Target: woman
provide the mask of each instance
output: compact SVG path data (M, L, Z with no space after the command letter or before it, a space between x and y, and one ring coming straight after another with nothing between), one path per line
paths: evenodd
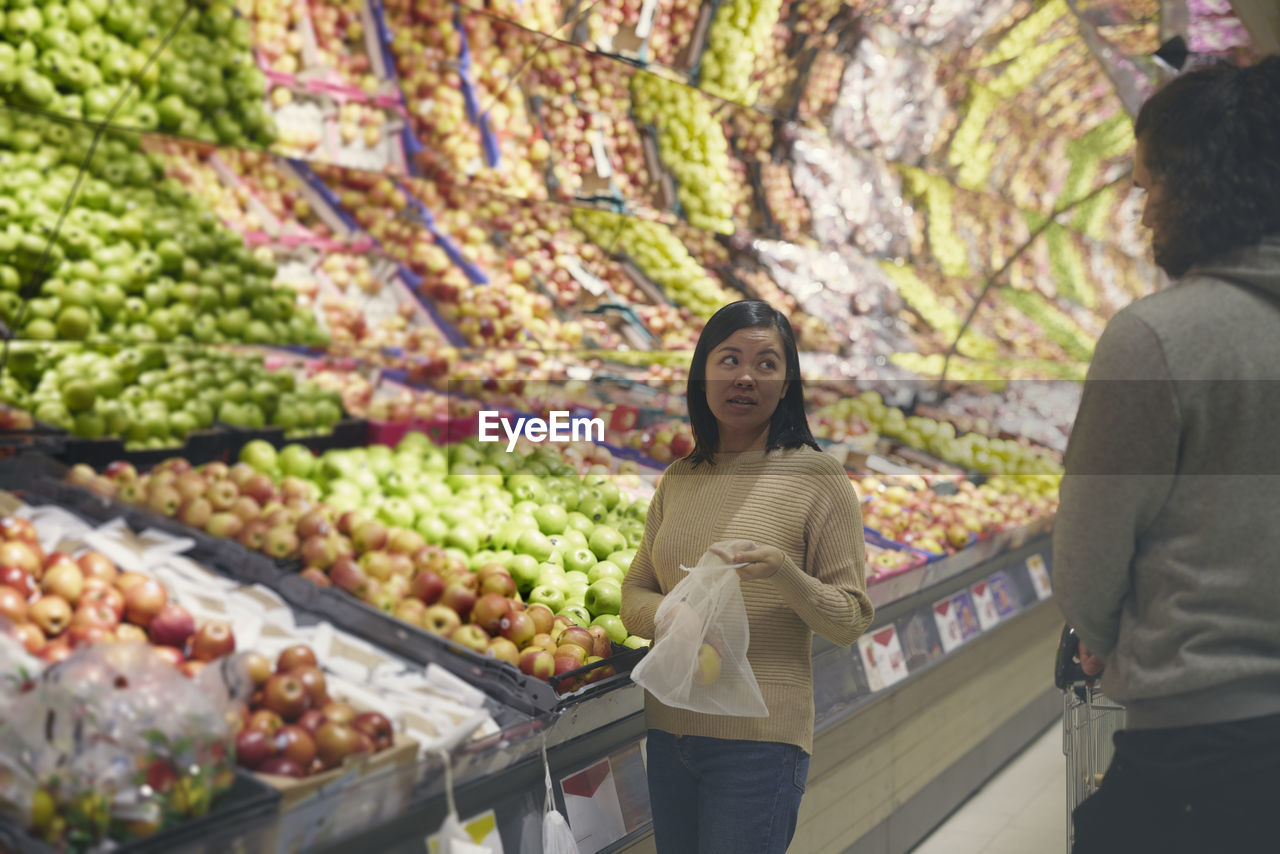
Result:
M1134 181L1147 195L1142 222L1150 228L1155 260L1176 282L1115 314L1097 344L1069 445L1054 536L1054 588L1061 608L1082 639L1082 662L1090 675L1103 671L1103 691L1126 707L1125 731L1116 734L1114 756L1100 789L1074 812L1077 854L1142 851L1251 853L1278 851L1280 785L1280 528L1272 521L1280 496L1280 62L1275 56L1252 67L1217 66L1178 77L1144 104L1137 118Z
M747 564L738 570L750 625L748 659L770 712L766 718L706 715L668 707L646 696L648 776L657 850L663 854L784 852L793 836L806 779L815 723L810 645L813 630L840 646L851 645L870 624L874 611L864 591L865 551L858 500L845 472L834 459L820 452L807 424L797 350L789 321L765 302L750 300L724 306L708 321L694 352L686 394L696 445L689 457L674 462L662 476L648 514L644 539L623 584L622 619L631 633L653 638L655 613L665 594L714 542L748 540L751 546L723 557L727 562Z

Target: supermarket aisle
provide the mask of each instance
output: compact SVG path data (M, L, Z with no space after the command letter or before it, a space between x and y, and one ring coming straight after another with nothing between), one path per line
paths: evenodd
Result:
M1065 771L1060 723L1055 723L965 803L917 847L912 850L912 854L1033 854L1063 854L1066 848Z

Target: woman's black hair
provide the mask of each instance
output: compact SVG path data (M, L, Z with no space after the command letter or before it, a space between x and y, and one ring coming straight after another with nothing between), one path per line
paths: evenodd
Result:
M1244 69L1225 62L1178 77L1146 101L1136 118L1135 133L1153 181L1161 186L1162 203L1155 213L1160 225L1154 249L1156 262L1172 276L1182 276L1191 266L1210 261L1235 248L1256 245L1263 237L1280 233L1280 57L1272 57Z
M779 401L771 420L766 449L795 448L807 445L818 451L819 447L811 432L804 408L803 388L796 342L791 326L785 315L764 301L756 300L742 300L722 306L706 323L694 350L687 385L687 403L696 445L689 457L695 464L703 462L714 464L714 456L718 441L718 423L706 399L706 365L711 352L738 330L746 328L775 328L784 348L786 392Z

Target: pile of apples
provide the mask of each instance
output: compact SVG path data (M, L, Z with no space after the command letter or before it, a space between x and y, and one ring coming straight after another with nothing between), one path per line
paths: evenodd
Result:
M764 162L760 163L760 183L770 215L783 237L793 241L801 237L808 228L811 218L811 214L803 198L797 194L789 172L790 167L787 163Z
M114 4L93 2L64 7L55 3L27 4L8 15L4 24L6 104L78 120L105 121L109 114L118 126L149 131L159 130L211 142L240 145L270 145L275 137L274 128L262 105L266 79L251 58L252 30L227 0L217 0L190 11L182 3ZM163 37L167 50L157 50Z
M980 537L1033 522L1054 511L1053 503L1004 489L998 484L975 485L967 480L959 481L956 494L940 495L922 478L863 477L855 482L862 500L864 525L893 540L933 554L950 554L967 547L975 536Z
M156 652L192 678L207 664L235 651L235 638L229 623L209 620L198 627L189 610L170 600L165 586L145 574L120 570L107 556L89 549L74 557L61 552L44 552L32 523L17 516L0 517L0 614L12 624L12 632L32 654L51 664L66 660L78 646L113 641L136 641L152 643Z
M646 161L640 130L630 118L630 88L634 70L629 66L606 56L590 53L572 45L558 43L538 51L526 72L523 83L526 93L544 98L543 119L554 138L571 132L559 112L567 112L567 104L577 103L577 109L600 114L607 132L605 141L613 170L613 186L621 197L648 208L658 208L658 188ZM575 146L578 140L574 137L573 164L557 161L558 175L585 175L594 171L594 159L582 156L588 152Z
M597 210L580 209L573 212L573 224L599 245L631 260L662 289L666 297L674 303L686 307L701 318L708 318L720 307L735 298L691 255L672 229L664 224Z
M687 455L693 451L694 439L692 429L686 420L672 418L626 432L622 437L621 444L641 451L649 458L664 465Z
M730 234L734 233L733 208L725 187L729 169L729 149L721 124L713 115L713 99L692 87L643 71L632 77L631 88L634 114L640 122L655 125L664 168L677 180L677 194L685 219L697 228L717 233Z
M9 365L14 393L9 402L30 408L37 419L85 438L119 437L130 449L173 447L193 431L211 427L216 421L246 427L261 427L269 423L301 432L329 431L343 416L336 398L307 382L297 383L292 372L266 370L262 358L215 351L185 353L152 346L126 348L112 354L82 347L26 343L16 345ZM0 389L0 401L8 393Z
M122 342L245 341L323 345L327 339L312 317L301 311L292 292L273 288L274 259L248 250L241 235L221 226L207 205L177 181L164 180L161 162L141 149L137 136L117 135L103 141L87 174L80 175L94 133L88 126L68 125L26 111L9 111L0 121L0 149L5 153L10 224L0 271L0 321L15 323L22 303L17 291L35 281L41 282L38 297L28 300L18 337L45 340L81 340L100 335ZM75 186L75 204L59 214ZM52 245L43 235L57 233Z
M299 643L280 652L273 670L270 660L255 652L245 656L253 689L249 704L243 708L239 731L236 736L236 761L241 767L263 774L301 778L339 767L349 756L378 753L394 745L394 727L386 715L373 711L360 712L348 703L330 699L325 676L311 647Z

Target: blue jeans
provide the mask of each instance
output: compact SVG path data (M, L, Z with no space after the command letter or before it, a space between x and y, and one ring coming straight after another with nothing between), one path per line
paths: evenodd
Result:
M692 736L678 737L660 730L649 730L647 743L648 779L657 854L784 854L794 834L809 765L809 755L796 745Z

